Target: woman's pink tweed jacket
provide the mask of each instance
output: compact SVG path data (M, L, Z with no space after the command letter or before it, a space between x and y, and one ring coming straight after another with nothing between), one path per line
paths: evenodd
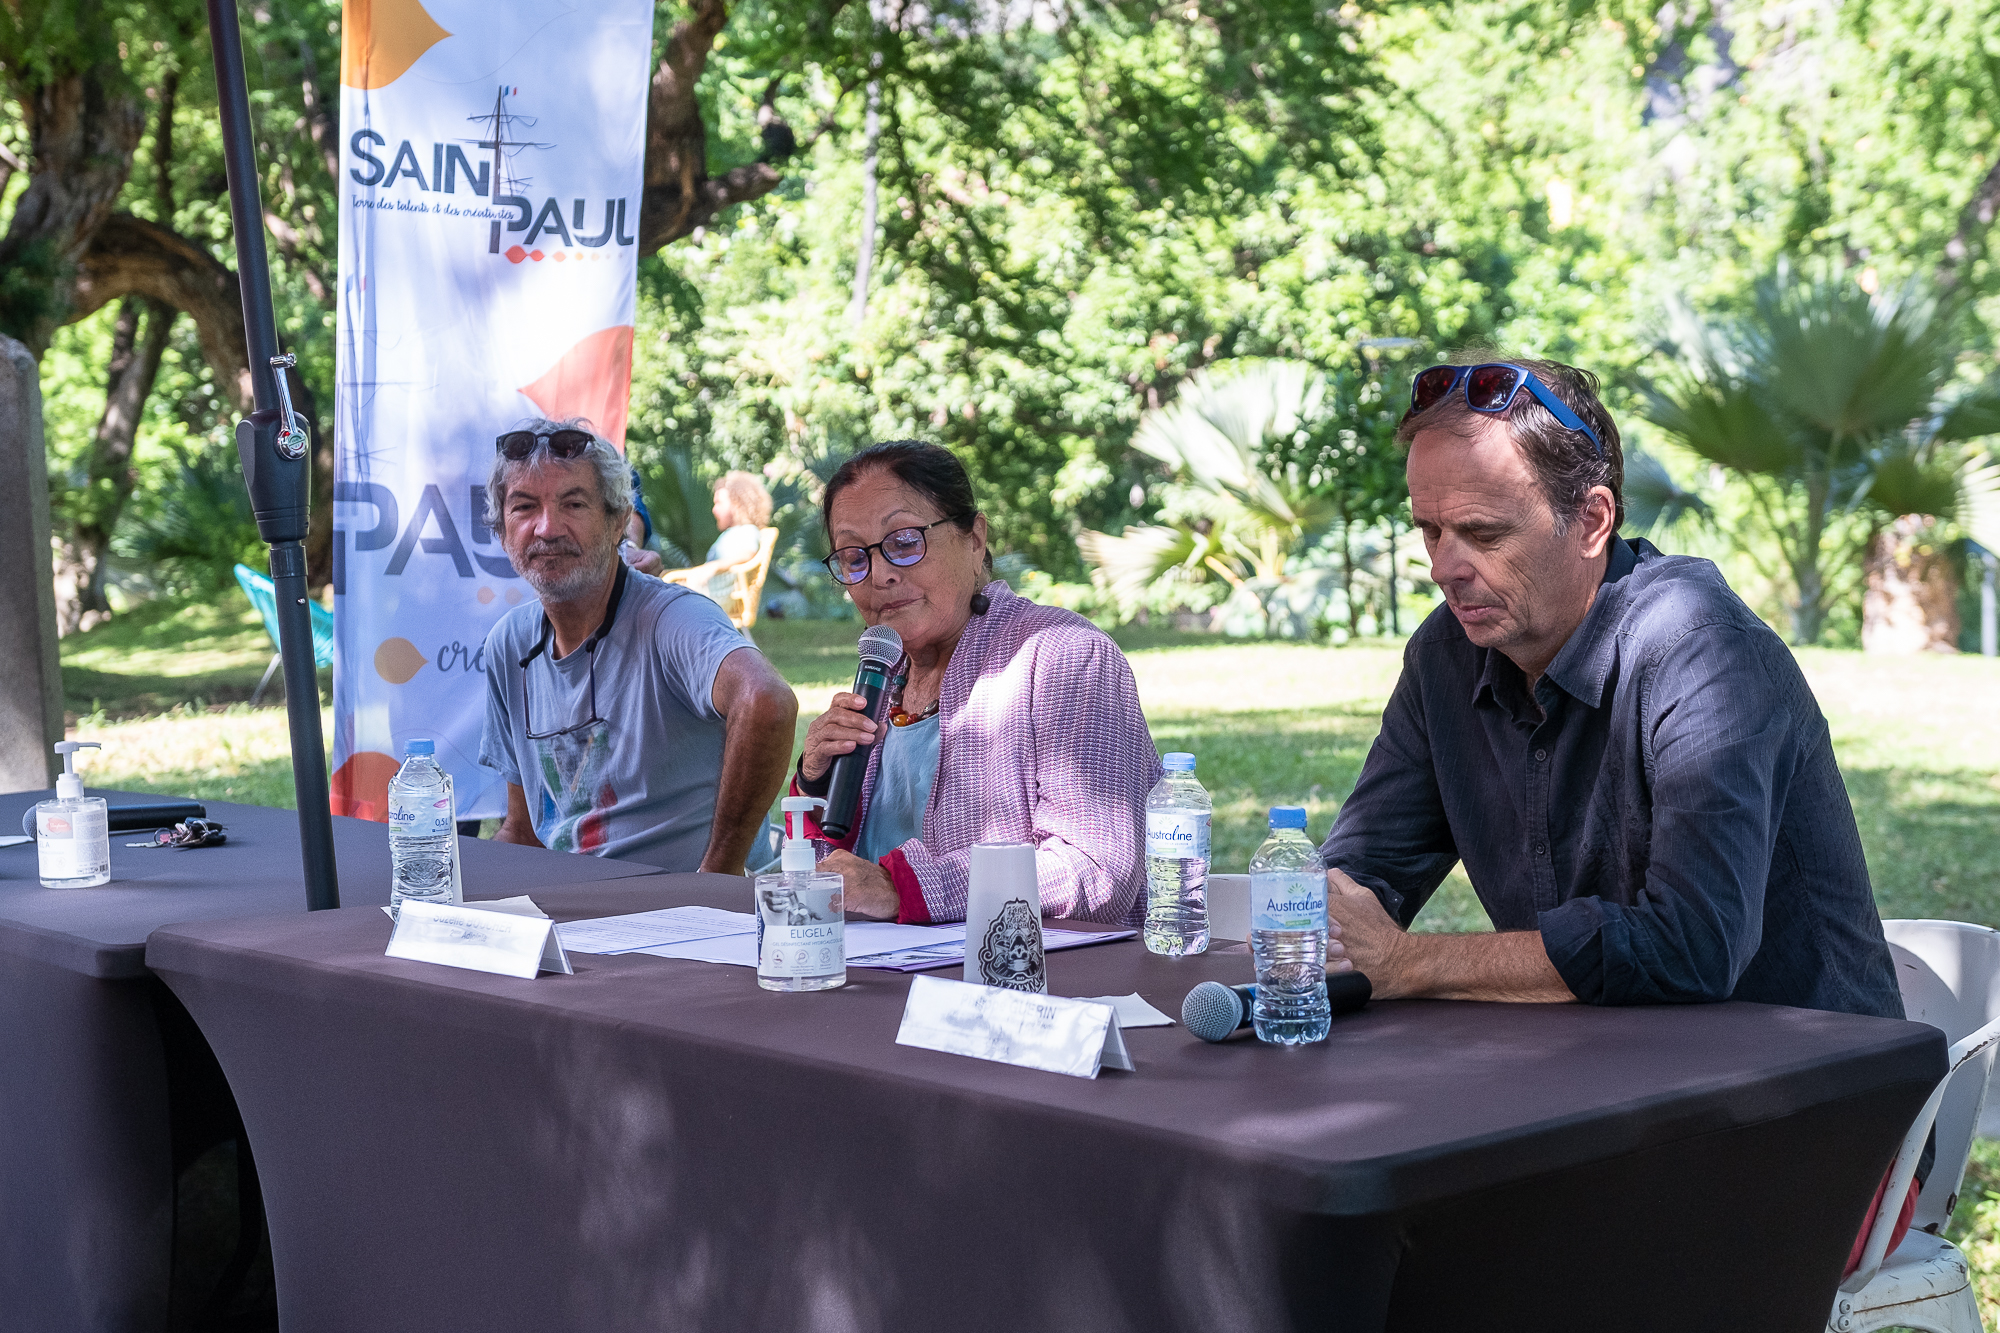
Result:
M940 703L939 766L923 821L923 834L882 858L902 898L900 921L963 921L967 905L969 848L981 842L1034 842L1044 915L1137 926L1144 916L1144 800L1162 773L1125 655L1108 637L1077 614L1020 598L998 580L983 588L991 608L970 620L947 668ZM880 763L880 747L872 755L861 798L864 821Z

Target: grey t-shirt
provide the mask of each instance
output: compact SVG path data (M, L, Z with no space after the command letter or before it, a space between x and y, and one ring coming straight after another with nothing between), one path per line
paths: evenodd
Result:
M537 836L550 849L629 858L674 871L697 870L709 839L723 752L725 721L713 705L713 683L724 658L735 651L756 651L714 602L694 591L639 574L628 574L611 630L591 653L580 647L557 662L553 642L524 669L519 664L541 637L544 620L539 602L522 605L497 622L485 643L489 704L482 744L482 761L522 788ZM594 657L596 713L593 719L590 685ZM530 741L530 724L536 733L564 733Z

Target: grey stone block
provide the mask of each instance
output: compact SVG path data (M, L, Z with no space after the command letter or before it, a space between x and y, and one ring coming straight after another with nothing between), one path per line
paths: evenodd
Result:
M23 345L0 334L0 793L49 788L60 767L51 748L63 735L63 696L59 665L51 540L51 515L37 362Z

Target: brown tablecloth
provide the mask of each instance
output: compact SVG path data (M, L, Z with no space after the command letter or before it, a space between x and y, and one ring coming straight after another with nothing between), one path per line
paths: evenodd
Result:
M157 1332L167 1326L178 1166L236 1132L234 1107L207 1050L176 1000L144 969L145 940L157 926L173 921L306 912L295 812L210 800L209 813L229 826L226 845L187 851L129 849L140 834L112 834L113 883L93 889L42 889L32 843L0 851L0 1194L0 1328L9 1333ZM653 867L461 838L468 892L504 897L541 886L649 874ZM386 904L390 865L385 825L335 817L335 844L343 903ZM0 833L19 829L22 812L53 792L0 794ZM91 789L114 805L156 802L162 797Z
M853 969L846 989L814 995L765 994L749 970L643 956L577 957L577 975L522 981L383 957L389 923L376 911L171 926L154 934L147 959L201 1025L235 1088L264 1181L286 1333L412 1330L1110 1330L1751 1328L1811 1333L1823 1327L1842 1261L1883 1167L1944 1063L1942 1034L1918 1024L1741 1004L1627 1009L1378 1002L1308 1049L1199 1043L1178 1026L1127 1032L1137 1072L1077 1080L894 1045L909 978ZM1139 993L1170 1015L1199 979L1247 980L1243 954L1160 960L1130 941L1052 955L1051 988L1064 995ZM668 876L575 888L544 904L560 920L696 902L747 909L741 880Z

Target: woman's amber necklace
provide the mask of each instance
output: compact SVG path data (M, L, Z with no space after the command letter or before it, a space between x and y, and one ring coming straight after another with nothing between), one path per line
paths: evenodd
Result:
M935 700L921 713L912 714L902 707L902 698L908 675L908 664L905 658L891 684L888 716L893 726L904 727L924 721L937 714L941 700Z

